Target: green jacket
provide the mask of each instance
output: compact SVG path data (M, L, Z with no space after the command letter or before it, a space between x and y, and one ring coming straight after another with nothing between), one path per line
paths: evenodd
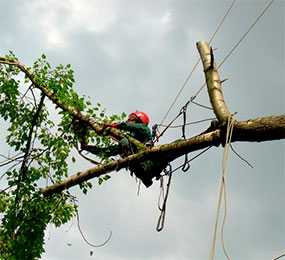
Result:
M160 179L160 174L167 165L167 158L162 158L159 160L148 160L138 163L130 164L129 167L130 171L134 173L138 178L142 180L143 184L147 187L152 186L152 178ZM117 129L125 131L131 136L144 144L148 142L152 139L151 131L148 126L141 123L127 122L123 122L116 125ZM84 149L96 155L104 154L108 157L120 154L122 155L126 150L128 151L133 148L128 141L127 137L120 140L119 144L111 145L107 147L99 147L92 145L87 145Z
M148 126L141 123L125 122L121 122L123 123L119 123L116 128L120 130L123 130L129 132L129 135L132 137L145 144L146 143L151 140L152 137L150 128Z
M122 122L122 123L117 124L115 128L128 132L128 134L132 137L145 144L146 143L151 140L151 132L148 126L145 125L141 123L126 122ZM130 149L130 145L128 140L127 137L126 137L121 140L120 140L119 144L110 145L107 147L99 147L92 145L85 145L84 149L94 154L101 155L99 154L104 154L108 157L113 156L120 154L122 154L126 149Z

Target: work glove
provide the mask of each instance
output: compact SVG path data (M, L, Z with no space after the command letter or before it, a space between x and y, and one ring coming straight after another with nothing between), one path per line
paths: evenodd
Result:
M104 127L107 127L119 129L120 127L120 126L124 123L121 122L117 123L105 124Z

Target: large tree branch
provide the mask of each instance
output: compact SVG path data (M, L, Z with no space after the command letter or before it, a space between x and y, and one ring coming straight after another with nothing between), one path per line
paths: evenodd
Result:
M146 160L159 160L163 157L171 161L186 153L190 153L211 146L218 146L225 143L225 123L231 115L224 101L220 80L217 70L214 64L214 58L213 53L206 43L197 43L203 61L209 96L217 118L220 123L216 128L211 127L201 134L186 140L178 140L169 144L162 145L151 148L146 148L138 153L129 156L109 163L91 168L85 171L74 174L63 181L41 189L42 194L47 195L60 192L71 187L79 184L83 182L110 172L119 170L127 167L131 164L140 162ZM253 142L258 142L285 139L285 115L279 116L272 116L239 122L235 120L232 137L232 142L240 141ZM99 134L102 134L102 126L96 123L93 119L71 107L65 105L64 103L57 99L55 95L45 87L38 85L33 76L25 66L16 61L12 61L6 60L0 57L0 63L8 64L16 66L27 75L34 85L38 88L54 103L65 111L69 113L79 120L87 124ZM122 138L121 132L114 129L110 129L109 134L117 139ZM130 140L135 144L142 147L142 144L134 139Z
M214 109L215 114L220 124L215 130L211 127L201 134L186 140L180 140L175 142L154 147L107 164L92 168L86 171L75 174L63 181L42 189L42 194L47 195L62 191L80 183L113 171L128 167L130 163L137 163L146 160L159 160L163 157L170 161L174 160L184 154L196 151L211 146L218 146L225 143L225 122L230 118L231 114L226 105L223 96L219 75L214 63L214 56L212 51L206 42L199 42L197 44L203 63L210 101ZM240 141L255 142L268 141L281 139L285 139L285 115L280 116L273 116L254 119L240 122L236 121L234 123L232 138L232 142Z
M91 117L82 113L73 107L67 105L62 101L57 98L56 95L45 86L43 86L37 82L34 76L30 71L28 67L16 60L10 60L4 57L0 57L0 64L4 64L16 66L18 68L26 75L35 87L41 91L57 106L71 115L78 120L91 128L100 135L108 135L116 140L120 140L124 137L121 131L113 128L109 128L108 131L103 131L105 126L97 123L94 118ZM145 146L141 142L129 136L129 141L139 148L143 148Z
M175 142L154 147L115 161L99 166L88 169L87 171L79 172L69 177L61 183L57 183L42 189L43 195L48 195L59 192L86 181L113 171L117 171L128 166L131 163L135 163L149 159L152 160L158 160L162 158L170 158L170 160L174 160L184 154L200 150L210 146L218 146L224 143L225 137L225 126L220 126L219 128L196 136L186 140L180 140ZM280 116L273 116L260 118L234 123L234 128L232 138L232 142L240 141L253 142L259 142L285 139L285 115Z

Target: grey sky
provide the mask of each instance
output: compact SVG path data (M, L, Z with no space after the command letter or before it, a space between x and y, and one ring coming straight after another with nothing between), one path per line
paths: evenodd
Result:
M1 35L0 56L12 50L28 65L44 52L53 64L72 64L77 79L76 88L80 94L90 96L94 102L100 102L106 108L108 113L127 112L138 109L149 112L152 124L160 122L198 58L195 43L200 40L207 40L214 31L230 4L230 0L203 1L193 0L138 1L134 0L80 0L42 0L10 1L0 0L1 19L0 28ZM124 171L113 174L111 181L100 187L96 186L87 196L79 194L77 187L70 190L79 196L81 225L90 242L101 243L112 229L113 237L106 247L94 249L86 245L80 236L74 221L58 229L49 226L47 231L45 260L76 259L140 260L145 259L190 260L208 259L215 219L219 180L221 174L222 148L214 148L193 163L189 173L179 172L175 174L168 202L165 229L159 234L155 230L158 215L157 202L159 191L159 183L146 190L142 187L141 196L137 197L135 181ZM285 222L284 218L285 188L284 141L262 143L238 143L233 146L254 165L254 169L249 168L234 155L230 154L228 188L228 213L225 231L225 242L232 259L269 260L285 251ZM271 7L220 70L221 78L228 78L224 88L225 97L231 112L238 112L237 119L243 120L257 117L284 113L284 100L285 0L275 0ZM261 12L267 0L238 0L213 43L217 64L221 61ZM167 118L166 122L172 119L189 98L195 93L204 81L202 68L199 66ZM193 121L214 116L209 112L191 105L187 121ZM180 129L171 130L161 139L162 143L181 137ZM187 129L188 137L205 129L209 122ZM209 104L205 89L197 99L200 103ZM216 259L225 259L218 241ZM71 174L90 165L83 162L76 169L72 169ZM94 251L93 257L89 255L90 249Z

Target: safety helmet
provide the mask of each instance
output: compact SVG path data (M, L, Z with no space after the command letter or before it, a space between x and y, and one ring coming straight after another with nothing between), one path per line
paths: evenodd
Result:
M138 120L139 119L140 122L146 125L148 125L148 124L150 120L149 116L145 113L141 111L137 111L133 112L129 114L129 119L131 116L135 116Z

